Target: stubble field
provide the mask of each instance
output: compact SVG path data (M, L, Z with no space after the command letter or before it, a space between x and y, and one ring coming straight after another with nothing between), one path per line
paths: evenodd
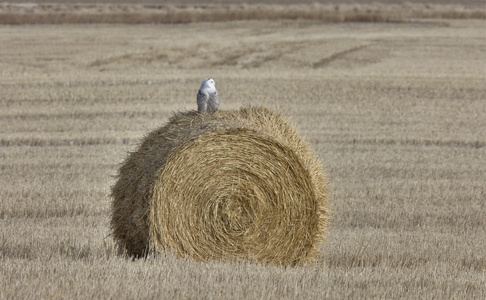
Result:
M414 298L486 298L486 59L485 21L440 19L390 23L324 23L319 21L291 20L132 25L112 24L0 26L0 298L156 298L227 299ZM317 152L330 180L330 202L333 214L320 259L316 265L288 268L247 263L214 262L204 263L167 256L134 261L117 256L109 230L110 191L119 164L145 134L165 123L174 111L196 109L196 93L203 78L210 76L216 79L222 109L234 109L246 104L263 105L287 113Z

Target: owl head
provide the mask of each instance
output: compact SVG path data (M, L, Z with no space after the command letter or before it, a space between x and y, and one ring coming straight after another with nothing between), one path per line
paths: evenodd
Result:
M204 89L208 88L211 89L215 89L215 83L214 79L210 78L205 78L202 83L201 86L201 90Z

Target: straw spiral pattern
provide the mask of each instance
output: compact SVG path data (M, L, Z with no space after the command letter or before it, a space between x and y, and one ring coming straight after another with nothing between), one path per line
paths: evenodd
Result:
M278 114L264 108L247 107L236 111L220 111L214 114L200 114L192 112L176 114L167 125L149 134L137 151L132 153L121 168L118 181L112 190L113 204L112 228L119 247L129 254L137 256L168 251L198 260L222 259L233 260L247 259L272 264L292 265L312 262L319 255L317 247L323 238L328 216L325 181L321 167L309 149L308 145L299 138L297 132Z

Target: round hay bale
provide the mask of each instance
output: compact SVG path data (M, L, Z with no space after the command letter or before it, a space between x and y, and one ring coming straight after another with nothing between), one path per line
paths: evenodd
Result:
M232 260L247 259L274 264L292 265L312 262L319 255L318 247L324 236L328 216L326 180L320 164L306 142L301 139L297 131L279 114L262 107L245 107L235 111L218 111L213 114L202 114L192 111L175 114L166 125L148 134L138 149L131 153L120 168L118 180L112 190L112 217L111 224L114 236L120 250L137 257L159 252L167 251L205 261L209 259L227 259Z

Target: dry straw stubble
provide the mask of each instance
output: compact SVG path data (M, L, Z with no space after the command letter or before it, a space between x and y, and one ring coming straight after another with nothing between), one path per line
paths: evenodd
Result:
M188 256L198 260L220 259L235 260L246 259L275 264L293 265L312 262L319 256L318 246L323 239L328 217L326 180L320 164L306 142L301 139L297 131L279 114L262 107L247 107L234 111L219 111L214 114L200 114L193 111L175 114L165 126L154 131L147 136L137 151L131 153L120 169L119 179L113 189L113 209L112 226L115 238L121 250L135 256L142 256L152 252L172 251L181 256Z

